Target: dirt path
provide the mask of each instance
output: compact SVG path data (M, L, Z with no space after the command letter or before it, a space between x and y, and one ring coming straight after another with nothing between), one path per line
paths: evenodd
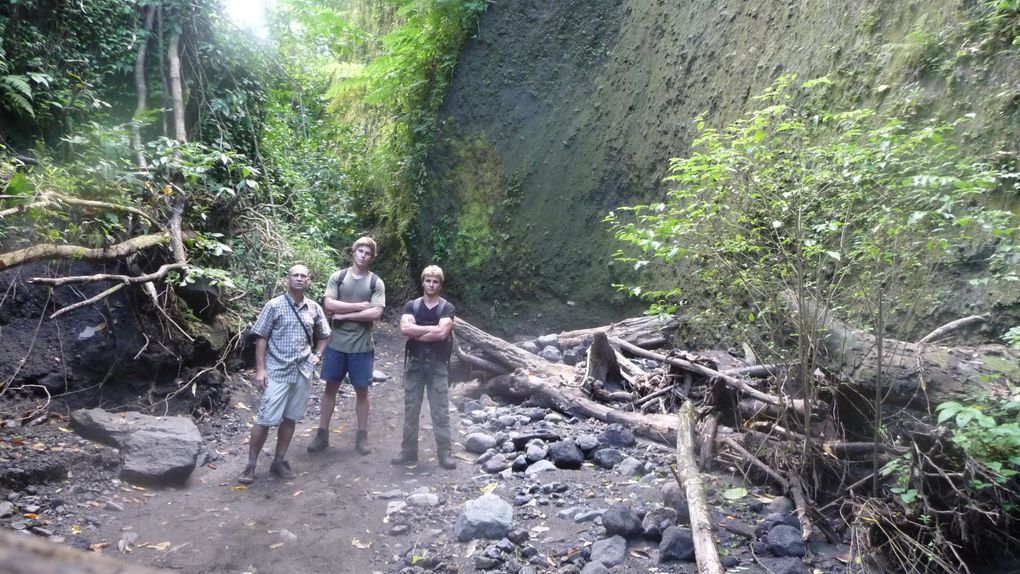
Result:
M305 419L299 423L288 457L299 477L286 482L267 473L271 454L275 444L275 430L271 433L260 462L257 481L248 488L239 487L234 479L246 461L247 437L242 435L230 444L209 445L224 457L218 463L197 469L185 487L178 490L146 491L143 496L126 496L125 512L109 515L102 525L99 536L114 547L126 533L136 533L135 550L123 558L148 565L190 572L339 572L362 573L387 571L386 561L416 542L416 534L403 537L396 548L385 520L388 501L379 495L397 490L407 493L425 485L435 492L453 486L473 469L463 461L455 471L445 471L436 464L430 427L424 419L421 448L422 462L412 470L388 464L399 447L402 412L401 376L403 339L393 326L383 325L378 328L376 367L391 377L371 390L370 440L375 453L362 457L353 450L354 427L353 392L345 386L338 401L329 450L312 455L305 448L318 422L318 397L314 398ZM233 408L222 416L248 418L252 413ZM233 404L248 397L234 397Z

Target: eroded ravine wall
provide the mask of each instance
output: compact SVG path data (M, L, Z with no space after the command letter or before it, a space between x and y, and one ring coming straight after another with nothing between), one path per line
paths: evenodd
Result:
M449 286L476 318L509 331L590 325L633 314L639 306L611 286L630 276L610 255L618 248L601 219L615 207L663 197L669 158L685 155L695 134L694 119L702 113L710 126L723 126L749 109L750 99L782 74L794 72L804 79L835 73L850 79L839 98L845 103L934 106L979 114L978 122L1005 143L1017 129L1011 99L1018 93L1016 59L1005 53L979 70L969 68L966 59L953 61L956 70L924 71L925 59L937 51L968 49L938 45L940 32L961 25L969 16L967 2L746 1L714 2L571 0L564 1L514 0L493 3L463 52L442 111L440 138L432 157L421 225L423 257L445 263L453 280Z

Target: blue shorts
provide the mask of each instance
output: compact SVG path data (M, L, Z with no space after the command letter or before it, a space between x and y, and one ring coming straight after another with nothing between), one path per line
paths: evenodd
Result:
M320 378L328 382L340 382L347 374L353 386L359 388L366 388L372 386L374 363L374 352L346 353L327 347L324 352L323 360L320 374Z

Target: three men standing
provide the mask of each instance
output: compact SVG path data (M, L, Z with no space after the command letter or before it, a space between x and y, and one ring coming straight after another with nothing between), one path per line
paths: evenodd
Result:
M374 364L373 322L381 319L385 305L385 286L382 280L368 269L377 253L376 241L369 237L360 237L352 245L352 266L333 273L328 280L324 301L325 311L332 314L333 329L322 363L321 378L327 382L320 404L320 425L307 449L311 453L324 450L329 445L329 426L334 411L340 383L347 375L355 391L357 427L356 450L360 455L371 454L367 439L367 430L369 411L369 388L372 384Z
M390 460L394 464L414 464L418 458L419 421L424 393L427 389L431 417L436 444L438 462L444 469L453 469L457 465L452 456L452 443L449 416L448 385L448 363L451 352L455 307L439 295L444 283L444 274L440 267L433 265L425 268L421 275L423 296L407 303L404 307L400 323L401 333L408 337L405 358L406 362L404 381L404 422L400 455Z
M316 302L306 299L304 295L310 283L310 271L303 265L295 265L288 270L287 281L288 292L272 299L264 307L251 331L257 336L255 385L262 392L255 422L250 435L248 463L236 480L244 485L254 482L258 456L267 438L269 427L278 426L275 456L269 471L283 479L293 479L296 475L284 458L294 433L296 421L305 414L314 368L318 364L330 333L330 328L323 310Z

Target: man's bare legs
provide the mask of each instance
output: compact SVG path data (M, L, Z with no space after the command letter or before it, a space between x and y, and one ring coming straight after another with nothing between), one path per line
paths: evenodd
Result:
M319 428L328 431L331 420L334 413L336 402L336 398L341 381L327 381L325 387L320 404L320 421ZM359 419L359 427L360 425L360 417Z
M355 386L356 402L357 431L367 431L368 420L370 408L369 405L369 387L360 388Z
M293 479L296 475L285 461L285 455L293 436L296 426L296 421L284 418L277 430L277 439L274 459L270 467L270 472L286 479ZM249 484L254 481L258 457L268 437L269 427L256 424L252 428L249 441L249 452L248 463L237 480L243 484Z

